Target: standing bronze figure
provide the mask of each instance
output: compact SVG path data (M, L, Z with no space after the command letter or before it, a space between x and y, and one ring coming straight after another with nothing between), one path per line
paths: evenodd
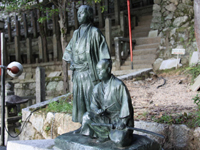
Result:
M90 6L82 5L78 10L78 21L80 25L78 29L74 31L73 36L65 50L63 57L64 60L71 63L70 69L73 70L73 104L72 119L74 122L78 122L82 123L82 117L85 112L90 110L90 99L92 91L94 87L99 81L97 74L96 66L99 61L103 59L110 59L110 55L108 47L105 38L99 29L93 26L92 27L93 17L93 10Z

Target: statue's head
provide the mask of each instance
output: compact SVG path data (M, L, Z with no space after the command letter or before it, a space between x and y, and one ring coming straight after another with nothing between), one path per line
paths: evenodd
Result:
M97 66L97 70L98 76L100 80L104 80L109 79L111 75L112 65L112 61L109 59L102 59L102 60L98 62Z
M92 22L93 20L93 11L92 7L91 7L87 5L81 5L79 8L77 13L78 21L80 25L83 24L87 24Z

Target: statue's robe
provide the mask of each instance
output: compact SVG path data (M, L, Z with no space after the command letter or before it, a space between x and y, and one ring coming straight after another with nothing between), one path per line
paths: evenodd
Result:
M82 36L80 38L80 32L81 26L76 30L74 31L73 36L65 50L63 57L64 60L71 63L71 67L70 67L73 71L73 103L72 120L75 122L82 122L82 117L84 113L90 109L90 99L92 91L94 87L98 82L99 84L99 80L97 75L96 66L99 61L103 59L110 59L110 55L108 47L105 38L99 29L89 24L85 30Z
M84 135L88 135L92 137L106 138L110 138L113 142L122 144L123 145L124 141L127 144L126 142L131 142L132 132L132 131L126 129L122 130L111 129L107 127L92 126L91 123L98 123L113 124L115 125L120 122L120 118L121 119L127 118L126 126L129 126L134 127L133 109L129 92L127 88L122 81L117 78L113 75L112 75L109 81L106 85L106 87L104 87L102 82L101 82L94 87L93 93L92 95L90 108L91 108L90 112L85 113L83 117L82 128L81 133ZM104 115L96 115L96 112L100 109L106 110L105 111Z

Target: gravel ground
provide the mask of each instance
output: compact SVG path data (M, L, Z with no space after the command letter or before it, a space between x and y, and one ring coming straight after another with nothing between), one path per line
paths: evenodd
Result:
M137 119L144 120L151 120L150 118L153 116L160 117L164 114L173 114L171 115L177 114L192 112L197 109L197 105L193 102L192 98L198 94L198 92L194 92L189 89L191 80L189 76L183 75L175 75L177 74L171 75L162 74L157 77L155 75L151 78L148 78L144 80L134 81L135 79L131 80L127 80L125 81L124 82L129 90L132 99L132 103L134 108L134 116L137 121ZM160 85L164 83L164 81L161 77L162 75L165 80L166 78L166 82L162 87L158 88L156 88Z

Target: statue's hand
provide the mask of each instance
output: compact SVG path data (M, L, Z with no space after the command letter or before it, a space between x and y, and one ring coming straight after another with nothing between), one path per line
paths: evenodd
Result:
M122 122L121 122L116 125L116 129L121 130L122 130L127 126Z
M98 109L96 113L98 115L99 115L103 114L104 110L100 109Z

